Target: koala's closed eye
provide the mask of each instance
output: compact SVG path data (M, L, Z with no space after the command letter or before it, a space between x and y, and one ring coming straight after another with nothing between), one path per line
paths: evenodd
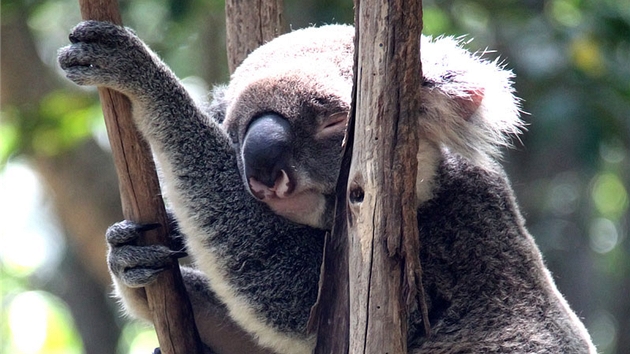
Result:
M331 135L344 134L346 129L348 114L347 112L340 112L327 117L323 119L322 124L320 124L319 129L316 134L316 138L324 138Z

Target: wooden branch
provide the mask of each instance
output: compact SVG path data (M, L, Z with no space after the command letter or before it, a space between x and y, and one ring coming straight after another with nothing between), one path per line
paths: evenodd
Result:
M420 309L425 323L425 332L429 334L428 319L421 280L420 248L417 224L415 188L417 171L418 135L418 121L421 108L419 95L422 78L420 58L420 37L422 26L422 0L356 0L355 5L355 83L353 91L353 106L349 123L345 162L348 154L352 155L349 173L343 165L339 176L336 222L331 239L327 244L322 276L322 285L318 306L311 324L318 327L316 353L407 353L407 316L410 310ZM348 315L348 323L337 317ZM330 251L336 258L328 257Z
M101 100L105 121L119 180L123 214L126 219L141 223L160 223L162 227L145 233L143 242L147 244L163 244L168 246L168 221L150 148L135 127L131 116L131 104L127 97L115 91L99 87L99 95ZM202 353L202 345L194 321L192 309L186 293L177 261L174 260L171 268L161 273L156 281L145 288L161 350L165 354L176 354ZM79 0L83 19L106 21L123 25L116 0Z
M355 122L354 116L355 106L353 101L347 128L345 146L336 187L336 200L334 224L331 233L326 234L323 259L321 270L317 303L312 307L307 328L308 332L316 334L316 345L314 353L319 354L337 353L342 354L348 353L349 345L349 323L350 319L349 306L349 270L348 251L349 247L347 213L347 192L348 179L353 149Z
M418 291L422 291L415 189L417 172L418 126L422 77L420 57L420 38L422 26L422 13L421 0L357 0L355 6L358 10L356 40L359 53L357 64L356 115L355 147L350 169L348 191L348 214L350 246L349 258L350 300L350 353L407 353L407 313L416 303Z
M225 4L226 8L226 29L228 61L230 73L234 71L251 52L263 44L284 33L283 0L257 0L253 1L233 0L226 0Z

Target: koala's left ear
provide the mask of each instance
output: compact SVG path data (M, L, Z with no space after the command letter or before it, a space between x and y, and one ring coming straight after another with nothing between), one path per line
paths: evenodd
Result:
M458 112L460 117L467 121L471 118L474 113L478 110L484 98L485 90L483 87L472 90L471 89L465 90L468 95L455 97L454 100L458 108Z

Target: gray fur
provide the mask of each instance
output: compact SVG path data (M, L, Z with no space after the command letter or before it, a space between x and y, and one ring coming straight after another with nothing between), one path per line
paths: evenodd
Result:
M279 353L310 353L314 339L305 333L306 320L316 297L324 234L331 221L331 198L338 170L342 139L335 129L331 135L326 129L328 118L349 109L352 72L352 27L332 26L297 31L272 41L250 55L232 77L229 87L215 90L215 100L206 110L198 108L171 71L131 31L105 23L81 22L70 35L73 44L60 50L59 60L68 77L78 84L108 86L130 96L137 126L150 143L164 173L166 192L197 269L184 268L184 277L202 336L207 341L215 318L228 314L233 331ZM424 37L422 50L425 78L419 159L418 208L424 286L428 297L432 336L424 337L420 317L414 313L410 321L409 346L411 353L595 353L587 332L556 289L531 236L527 232L508 183L494 160L499 146L507 145L507 134L520 131L517 101L512 94L510 73L463 50L451 38L432 40ZM314 212L293 212L268 200L259 201L250 195L248 182L239 171L244 162L240 151L251 120L270 111L286 117L297 137L291 157L294 183L311 199L296 199L296 204L313 202ZM143 250L132 246L138 228L123 222L108 231L110 267L119 297L130 314L150 320L143 291L133 287L151 282L158 258L177 256L164 249Z
M595 353L594 349L584 327L559 294L532 238L526 230L508 182L503 174L474 165L457 154L446 153L438 169L434 198L421 206L418 210L424 288L430 299L429 316L433 334L429 339L417 337L409 344L417 353ZM415 329L422 325L416 320Z

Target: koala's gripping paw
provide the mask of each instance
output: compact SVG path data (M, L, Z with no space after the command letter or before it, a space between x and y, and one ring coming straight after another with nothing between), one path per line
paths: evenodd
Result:
M60 49L58 53L58 62L68 78L79 85L88 85L109 87L130 95L138 94L138 90L142 87L142 83L150 78L156 66L149 51L140 39L135 36L131 30L105 22L91 21L80 22L71 32L69 38L72 44Z
M114 276L121 280L123 284L132 288L145 286L151 283L161 272L169 267L172 263L173 258L180 258L186 256L185 252L172 250L165 246L159 245L139 246L136 242L142 233L161 226L157 224L148 224L144 225L125 220L111 226L106 233L106 239L109 246L108 259L108 263L110 270Z

